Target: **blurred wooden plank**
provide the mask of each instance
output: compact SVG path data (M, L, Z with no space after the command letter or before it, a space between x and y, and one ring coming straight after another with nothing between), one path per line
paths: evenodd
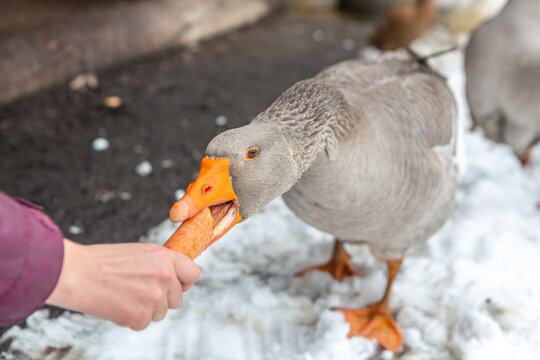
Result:
M62 2L56 1L49 12L51 21L46 21L48 15L32 16L31 2L26 3L26 7L3 7L13 13L22 12L28 15L28 21L15 19L11 22L13 31L5 26L0 30L0 103L5 102L65 80L81 72L90 71L171 47L191 44L257 21L271 11L283 6L287 0L145 0L141 1L113 1L75 6L69 0L63 3L69 10L62 9Z

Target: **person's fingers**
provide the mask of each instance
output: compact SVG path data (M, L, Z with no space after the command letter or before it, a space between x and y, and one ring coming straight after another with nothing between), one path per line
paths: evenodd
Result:
M164 319L166 315L168 308L167 303L166 305L165 300L163 303L159 304L152 317L152 321L160 321Z
M188 290L200 277L200 270L198 266L192 261L188 258L183 255L174 252L174 263L176 274L182 285L182 288L184 292Z
M168 308L172 309L176 309L180 307L182 305L183 299L183 289L180 282L178 280L177 283L170 288L168 294Z
M192 283L183 283L182 286L183 292L185 292L189 290L194 284L194 282Z
M135 325L130 326L131 329L137 331L141 331L148 327L151 321L149 318L148 321L142 322Z
M146 311L142 311L144 312L140 312L132 317L132 321L130 323L129 328L136 331L140 331L146 328L150 323L152 319L152 315L148 312Z

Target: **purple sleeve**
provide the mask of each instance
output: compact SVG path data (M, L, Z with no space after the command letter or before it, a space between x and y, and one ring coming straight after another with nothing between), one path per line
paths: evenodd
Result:
M40 211L41 207L22 199L13 199L0 191L0 326L12 325L23 320L32 313L41 307L56 285L62 268L64 250L62 233L58 227L52 223L50 219Z

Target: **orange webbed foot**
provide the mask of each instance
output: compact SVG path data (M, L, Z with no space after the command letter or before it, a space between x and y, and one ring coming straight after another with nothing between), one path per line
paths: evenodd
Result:
M390 309L386 306L380 303L376 303L365 309L334 308L344 313L345 321L350 324L350 329L348 337L361 336L370 339L376 339L382 347L393 352L397 352L403 349L403 337L399 328L393 319Z
M345 277L358 275L356 271L349 262L334 264L331 262L324 264L307 268L300 271L295 274L297 276L302 276L309 272L314 271L324 271L330 273L336 280L341 281L347 278Z
M297 276L302 276L309 272L314 271L324 271L330 273L336 280L341 281L347 278L345 277L358 275L358 274L352 265L350 261L350 256L345 250L341 241L336 240L333 253L332 258L328 263L320 265L310 267L300 271L295 274Z

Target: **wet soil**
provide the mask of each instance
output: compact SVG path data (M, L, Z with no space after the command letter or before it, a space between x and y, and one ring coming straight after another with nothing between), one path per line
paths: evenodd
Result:
M275 16L256 25L202 44L195 49L178 49L165 52L106 70L98 73L99 90L70 91L67 83L0 107L0 189L10 195L24 197L45 207L45 212L61 227L66 237L84 244L135 241L151 227L167 217L170 205L175 201L174 191L186 187L197 174L199 163L209 140L221 131L246 124L258 113L262 111L283 91L295 82L312 76L324 68L341 60L355 57L370 27L353 21L326 15L289 15ZM137 175L134 168L143 161L149 161L154 171L147 177ZM106 96L118 96L124 101L120 109L109 109L103 104ZM98 152L92 148L93 139L103 136L111 143L107 150ZM225 126L216 125L216 119L219 115L228 118ZM344 39L349 47L354 40L356 47L347 51L343 45Z

